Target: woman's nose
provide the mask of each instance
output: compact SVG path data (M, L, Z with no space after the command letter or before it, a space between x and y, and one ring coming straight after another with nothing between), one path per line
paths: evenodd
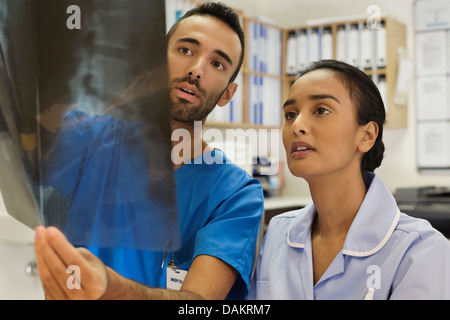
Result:
M307 120L305 116L300 114L299 114L293 123L291 128L293 133L296 135L305 135L310 132L309 131L307 124Z

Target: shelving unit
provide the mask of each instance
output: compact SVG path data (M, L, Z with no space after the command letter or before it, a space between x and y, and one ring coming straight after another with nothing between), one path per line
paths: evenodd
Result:
M284 76L282 71L283 61L283 42L284 30L276 25L242 15L242 25L246 35L246 52L242 68L240 74L239 88L235 95L236 99L241 99L236 103L242 107L238 108L242 114L240 116L241 122L231 121L214 121L208 120L207 125L213 127L225 127L262 128L266 129L279 128L281 125L281 107L283 99L282 93ZM221 108L216 108L215 112L222 112ZM215 119L214 113L211 118Z
M312 61L328 58L344 61L365 71L379 87L385 102L387 113L386 128L405 128L407 124L407 107L396 105L394 101L397 80L398 64L398 48L406 48L406 27L398 21L386 17L381 20L379 29L368 29L365 20L359 20L345 21L319 25L312 25L285 30L284 42L286 47L284 57L288 56L288 39L294 35L304 34L309 35L315 32L319 33L318 40L318 49L309 51L319 52L312 60L308 58L308 49L302 54L306 57L306 61L299 61L294 75L286 73L292 68L287 65L289 57L285 59L284 71L286 72L284 83L283 95L287 94L289 88L301 72L301 67ZM321 41L325 32L329 32L331 36L331 47L328 51ZM365 58L370 53L371 62ZM380 43L380 39L384 39L384 43ZM349 50L350 45L355 49ZM353 55L348 51L355 51ZM384 52L380 55L380 50ZM368 49L370 45L372 49Z
M350 30L357 29L356 39L360 40L363 30L367 29L365 20L357 20L336 22L317 25L310 25L287 29L282 28L271 23L248 17L240 13L244 30L246 34L246 56L238 79L239 87L232 102L224 108L216 108L208 119L206 125L210 127L226 128L231 127L263 129L279 128L282 124L281 107L288 94L290 87L299 74L299 70L290 75L286 70L289 37L296 33L304 32L310 36L312 31L319 30L319 40L323 39L322 35L327 33L332 42L332 47L328 54L322 57L318 48L318 59L328 58L339 59L342 41L338 41L339 30L344 29L348 38ZM377 58L376 50L380 49L376 40L381 32L377 29L370 30L372 36L371 44L374 51L373 62L368 66L359 59L356 65L370 75L375 83L381 82L380 89L384 97L387 110L387 117L386 128L405 128L407 124L407 107L396 105L394 99L397 80L398 64L398 48L406 48L406 27L398 21L384 16L380 22L381 29L385 34L385 41L381 47L385 49L385 59L381 65L375 63ZM252 29L254 25L279 33L279 53L279 61L267 61L267 64L279 63L280 72L262 68L251 60L255 52L262 56L266 54L262 52L261 41L254 41ZM255 112L254 100L255 93L262 101L263 114ZM256 89L252 84L256 81L263 81L263 86ZM358 58L367 46L365 42L358 53ZM200 1L190 0L184 0L189 3L198 5ZM233 108L234 115L230 117L229 111L225 108ZM274 50L273 44L270 44L271 50ZM264 88L267 83L271 84Z

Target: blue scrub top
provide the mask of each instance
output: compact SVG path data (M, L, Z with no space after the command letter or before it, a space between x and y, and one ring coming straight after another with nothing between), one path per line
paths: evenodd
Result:
M425 220L414 218L400 212L392 195L388 189L378 177L372 174L367 174L366 184L370 186L363 202L350 228L342 249L316 284L313 284L313 277L311 239L311 227L317 211L312 203L303 209L290 212L274 217L271 221L259 252L255 275L251 285L249 299L371 299L450 299L450 245L448 240Z
M153 287L166 288L166 271L170 259L181 269L189 270L194 258L200 255L207 255L215 257L225 262L238 271L239 275L227 298L232 299L243 299L247 296L256 253L256 247L263 210L263 194L261 186L257 179L250 178L247 173L230 162L220 150L216 149L212 152L211 157L222 157L225 164L187 164L175 170L177 196L178 200L181 248L175 252L167 252L114 248L100 248L93 246L88 247L106 264L127 278L133 279Z
M47 163L45 174L46 182L60 192L68 201L67 225L65 230L71 239L79 239L108 266L124 276L153 287L166 288L166 271L169 260L173 260L180 269L188 270L197 255L209 255L222 260L237 270L239 275L228 297L232 299L243 299L247 295L256 252L256 247L263 210L263 192L259 181L250 177L245 171L234 164L220 151L216 149L175 170L176 205L178 209L178 222L170 225L163 218L160 224L158 218L164 216L164 206L158 206L159 197L151 197L164 182L160 177L155 183L157 172L150 175L141 140L140 123L117 120L108 115L90 116L78 111L73 111L66 116L58 145ZM160 229L161 236L155 235L155 241L164 237L164 231L179 234L181 247L175 251L142 249L142 241L148 238L148 229L155 230L154 225ZM133 224L132 232L125 232L123 226ZM113 233L107 230L120 230ZM107 242L109 246L100 246Z

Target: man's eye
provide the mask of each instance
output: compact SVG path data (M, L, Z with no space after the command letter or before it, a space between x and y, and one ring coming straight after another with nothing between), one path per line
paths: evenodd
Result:
M192 53L193 52L189 49L184 47L180 49L180 52L185 55L191 55Z
M215 61L211 63L213 64L212 65L217 69L222 70L224 69L224 66L221 62Z

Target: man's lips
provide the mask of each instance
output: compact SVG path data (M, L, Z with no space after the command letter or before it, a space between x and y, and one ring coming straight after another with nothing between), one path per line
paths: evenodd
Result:
M199 92L195 86L187 84L188 83L183 83L175 86L175 89L178 96L184 99L191 101L195 100L199 98L200 98Z
M178 87L177 89L189 94L194 96L198 96L198 94L194 91L193 90L182 87Z
M295 158L299 157L303 157L315 151L315 149L309 144L303 141L296 141L292 143L291 148L291 155Z

